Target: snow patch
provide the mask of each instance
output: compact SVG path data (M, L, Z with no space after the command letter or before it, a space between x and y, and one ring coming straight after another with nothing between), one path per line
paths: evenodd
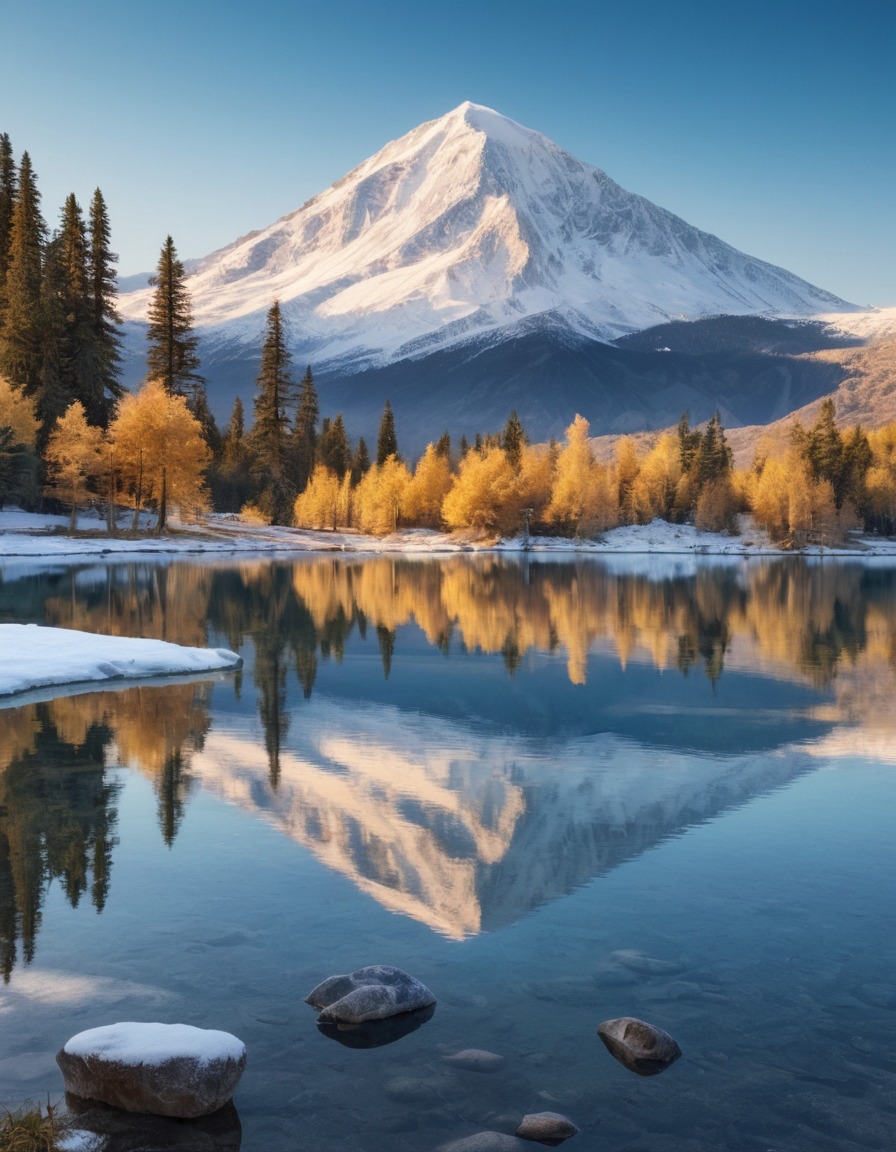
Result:
M46 686L119 679L124 679L238 668L242 663L241 656L226 649L192 648L158 640L99 635L80 631L27 624L0 624L0 697L11 695Z
M82 1031L67 1041L63 1049L69 1055L87 1058L95 1056L129 1065L148 1065L157 1066L178 1058L192 1058L203 1064L218 1060L239 1062L245 1055L245 1044L228 1032L197 1028L189 1025L134 1022L123 1022Z

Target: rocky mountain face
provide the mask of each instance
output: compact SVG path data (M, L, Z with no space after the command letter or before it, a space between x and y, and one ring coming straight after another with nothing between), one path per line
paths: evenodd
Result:
M421 427L412 437L490 428L512 407L562 428L579 407L590 419L625 430L665 420L651 394L651 378L665 376L652 348L633 363L628 349L607 368L608 344L653 326L720 315L797 318L850 310L853 306L781 269L752 258L613 182L603 171L576 159L542 135L482 106L466 103L443 117L422 125L386 147L290 215L195 263L188 281L213 407L224 412L236 391L250 401L266 311L279 298L297 362L312 364L324 387L322 400L339 404L363 433L388 394L398 415ZM142 358L142 329L152 289L138 287L120 299L139 363ZM660 390L694 391L686 368L660 383ZM562 379L566 395L555 396L555 381Z

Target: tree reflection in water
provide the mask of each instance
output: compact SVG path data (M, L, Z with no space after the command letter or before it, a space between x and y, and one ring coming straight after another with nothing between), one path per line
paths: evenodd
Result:
M496 556L429 559L326 556L284 562L110 564L58 569L0 583L0 616L104 633L151 636L191 645L222 644L243 652L255 686L271 789L281 787L284 754L297 695L309 701L322 664L343 662L351 639L376 645L385 680L402 664L403 629L413 625L447 659L472 652L499 655L509 677L523 676L531 656L561 654L571 685L586 685L594 656L705 676L716 686L727 668L748 669L827 693L815 708L815 718L885 726L892 711L877 704L892 695L896 650L896 570L844 562L815 563L801 558L700 565L692 576L618 573L596 560L560 561ZM119 786L106 765L121 764L146 774L158 796L158 818L164 842L174 843L193 781L191 765L210 731L210 684L180 684L72 697L0 711L0 965L7 980L19 954L31 960L48 884L57 878L73 906L87 893L99 911L107 900ZM224 691L243 692L242 673Z

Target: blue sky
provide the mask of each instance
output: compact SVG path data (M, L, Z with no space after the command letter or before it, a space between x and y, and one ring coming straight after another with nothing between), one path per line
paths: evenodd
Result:
M733 244L858 303L896 304L896 5L875 0L861 4L780 3L524 3L301 0L257 4L177 0L119 2L42 0L16 4L3 4L0 79L0 130L9 132L16 153L30 151L51 224L70 190L85 204L98 184L106 197L122 274L150 270L169 231L182 257L201 256L288 213L395 137L470 98L538 130L622 184Z

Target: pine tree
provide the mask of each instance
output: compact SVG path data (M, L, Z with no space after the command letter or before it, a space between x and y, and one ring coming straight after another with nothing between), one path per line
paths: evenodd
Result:
M389 400L387 398L383 411L378 433L376 463L381 467L391 454L399 459L393 411Z
M682 473L687 473L692 466L701 438L699 431L691 429L689 423L689 412L684 412L681 417L677 429L680 458L680 465Z
M290 371L291 357L287 347L279 302L275 301L268 312L259 373L255 383L254 424L252 434L253 470L258 486L257 503L275 524L286 524L290 522L295 493L288 465L288 449L290 430L288 411L294 400L295 387Z
M352 486L357 486L370 468L371 464L368 448L364 437L360 437L354 454L352 459L351 478Z
M117 279L115 267L118 257L110 248L111 232L105 202L101 192L97 187L91 202L89 218L88 273L92 310L91 321L105 414L103 424L107 422L116 401L122 397L123 389L119 377L121 361L121 322L117 307Z
M78 400L83 404L88 422L102 427L108 423L109 411L101 371L99 350L93 322L93 305L88 264L88 243L83 214L73 193L65 200L58 239L54 241L57 283L53 287L60 293L61 311L46 301L49 312L44 315L45 332L49 333L61 321L61 329L54 333L58 342L59 364L63 390L69 401Z
M450 462L451 456L451 438L449 432L446 430L435 444L435 450L436 454Z
M251 455L245 433L243 403L238 395L235 399L228 427L221 441L221 447L209 477L215 510L228 512L239 511L251 496L251 482L250 469Z
M193 333L190 296L185 284L185 271L169 234L161 251L156 273L149 281L156 289L149 306L147 338L149 345L147 360L148 378L159 380L170 394L185 396L192 410L197 393L204 392L205 380L199 373L198 337Z
M351 451L341 411L332 423L327 422L327 428L322 432L318 448L318 461L329 469L340 479L351 470L352 464Z
M11 143L8 134L4 133L0 135L0 332L2 332L4 314L6 303L6 280L9 263L12 222L14 207L17 197L17 175Z
M314 469L317 447L317 422L319 414L319 405L311 368L309 364L299 386L300 392L292 439L290 445L291 470L294 485L297 492L302 492L307 485Z
M693 461L692 467L698 493L707 484L716 482L730 474L732 460L731 451L727 444L719 412L715 411L709 420L700 439Z
M523 447L529 441L515 408L510 414L504 428L502 436L501 443L511 465L515 468L519 467Z
M60 238L56 234L45 247L41 282L40 313L42 333L40 355L39 385L34 394L41 427L37 441L38 449L42 452L57 419L62 416L74 398L67 386L65 363L66 359L65 336L66 325L65 304L65 281Z
M42 358L41 289L42 254L46 230L40 211L40 199L28 152L22 154L19 170L17 194L11 221L8 264L5 289L5 310L0 338L0 368L14 385L23 389L28 395L37 396L40 390Z

